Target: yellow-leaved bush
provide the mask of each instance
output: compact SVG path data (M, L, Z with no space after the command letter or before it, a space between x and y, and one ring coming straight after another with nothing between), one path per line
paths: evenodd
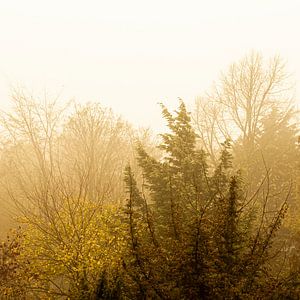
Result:
M48 208L48 213L41 215L37 215L33 218L23 220L25 230L22 256L30 263L30 272L29 276L31 283L30 290L36 297L44 295L51 298L90 299L95 293L100 280L104 275L108 284L114 282L120 270L121 257L125 247L124 235L126 225L122 222L121 211L118 207L111 205L100 205L85 199L67 199L62 201L59 206Z

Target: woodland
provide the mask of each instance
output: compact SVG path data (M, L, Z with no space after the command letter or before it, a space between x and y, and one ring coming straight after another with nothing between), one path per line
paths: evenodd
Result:
M0 113L0 299L208 299L300 299L300 165L299 112L294 97L292 80L281 57L265 58L255 51L231 65L207 93L190 106L179 98L177 111L171 112L165 104L160 104L166 127L165 132L156 137L150 129L138 129L112 111L98 103L82 105L73 102L63 105L57 100L33 97L21 89L14 89L11 94L13 111Z

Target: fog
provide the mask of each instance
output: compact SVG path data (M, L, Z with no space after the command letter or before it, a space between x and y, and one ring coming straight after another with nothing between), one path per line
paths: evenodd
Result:
M0 299L120 300L125 299L300 299L300 151L299 94L300 67L298 33L300 26L300 1L169 1L13 1L0 2Z
M0 1L0 35L1 39L0 60L0 97L1 108L5 109L8 104L11 86L23 86L36 94L48 93L54 97L60 94L61 102L74 98L79 102L97 101L111 107L139 126L151 126L157 131L163 129L157 102L163 102L175 108L179 96L188 103L192 103L195 97L206 92L219 77L221 71L251 50L256 50L268 57L279 53L288 63L288 68L297 83L300 79L299 43L297 38L300 25L299 15L300 5L298 0L279 1L275 0L231 1L153 1L149 2L139 1L18 1Z

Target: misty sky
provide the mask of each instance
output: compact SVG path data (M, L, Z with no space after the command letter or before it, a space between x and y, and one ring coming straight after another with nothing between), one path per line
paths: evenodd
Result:
M0 0L0 109L7 109L11 86L23 86L35 94L40 94L47 90L49 97L60 94L61 100L74 99L81 102L99 101L138 125L151 126L157 130L162 124L158 102L163 102L172 108L176 106L178 96L191 103L197 95L203 94L219 76L221 70L225 70L230 63L238 60L251 50L258 50L266 57L279 53L286 61L298 87L300 80L300 44L299 40L300 18L300 0L236 0L178 1L174 0L130 1L28 0ZM298 90L296 94L298 100L300 94Z

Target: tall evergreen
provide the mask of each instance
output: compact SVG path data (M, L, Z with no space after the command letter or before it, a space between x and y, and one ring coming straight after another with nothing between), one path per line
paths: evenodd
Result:
M265 276L270 271L266 265L271 260L270 251L275 236L286 210L285 204L268 219L264 211L257 215L253 214L253 205L254 197L250 198L244 191L241 175L233 171L232 162L231 145L229 141L224 142L218 165L213 171L208 165L204 151L196 148L196 135L191 125L190 116L181 100L178 111L173 115L162 104L162 113L168 124L169 132L161 135L162 142L159 148L165 152L162 160L156 160L145 151L142 146L138 145L138 162L143 171L144 181L143 192L140 192L130 168L126 168L125 181L128 191L127 209L128 239L128 252L124 262L127 278L139 299L234 299L255 298L255 289L261 295L273 285L273 275Z
M190 116L186 109L185 104L181 102L175 117L162 105L162 112L164 117L167 121L170 133L161 134L162 142L159 148L165 151L165 155L161 161L155 160L148 155L140 145L138 148L138 158L139 164L143 171L147 186L150 192L151 200L155 209L156 220L160 230L161 238L173 237L179 241L182 237L186 223L195 212L198 212L203 204L204 194L207 189L207 183L205 179L207 176L207 166L204 151L196 149L196 135L191 126L191 121Z

